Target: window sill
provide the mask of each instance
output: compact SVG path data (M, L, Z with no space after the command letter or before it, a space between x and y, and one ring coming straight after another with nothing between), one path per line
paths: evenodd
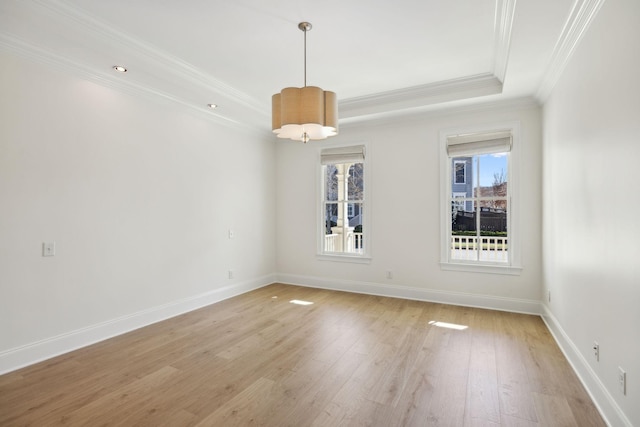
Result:
M342 254L317 254L316 258L320 261L343 262L349 263L364 264L371 264L371 257L367 256L356 255Z
M440 264L441 270L483 273L509 275L521 275L523 268L520 266L515 266L491 264L472 263L452 262L441 262Z

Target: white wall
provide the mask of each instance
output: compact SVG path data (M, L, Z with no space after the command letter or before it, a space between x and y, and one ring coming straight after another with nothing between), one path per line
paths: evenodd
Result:
M182 112L172 106L148 102L3 54L0 90L0 373L98 339L274 281L275 267L275 150L272 136L230 129ZM42 243L56 241L56 257L42 257ZM228 228L235 229L235 239L228 239ZM236 277L229 281L227 270L233 269Z
M372 239L372 259L370 264L356 264L318 260L316 256L317 187L319 150L323 143L317 141L304 144L283 142L277 145L278 169L277 173L278 277L281 281L370 293L527 311L538 311L541 294L541 132L539 107L525 103L521 108L510 106L492 110L425 115L403 120L396 119L380 124L373 122L343 127L332 142L369 143L367 154L371 162L366 184L372 189L372 226L366 237ZM460 127L487 125L518 121L522 132L521 147L521 217L523 245L523 272L520 276L444 271L440 267L440 168L439 131ZM386 279L386 270L393 271L393 279Z
M636 0L608 0L604 4L573 56L544 107L544 216L544 292L551 291L551 297L546 318L565 345L565 350L613 425L640 425L640 220L640 189L639 185L640 145L640 3ZM626 369L628 380L626 397L618 390L617 366ZM600 361L596 363L592 350L594 340L600 344Z

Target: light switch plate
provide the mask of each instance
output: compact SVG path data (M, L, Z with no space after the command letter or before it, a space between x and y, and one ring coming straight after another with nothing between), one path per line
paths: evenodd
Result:
M55 256L55 242L44 242L43 245L43 252L42 256L45 257Z

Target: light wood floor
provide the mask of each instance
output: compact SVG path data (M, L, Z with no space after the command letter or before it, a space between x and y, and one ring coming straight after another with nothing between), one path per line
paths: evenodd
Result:
M478 309L288 286L275 284L0 377L0 426L103 425L144 426L231 426L238 425L301 426L601 426L605 424L539 317ZM306 306L289 303L295 299L314 303Z

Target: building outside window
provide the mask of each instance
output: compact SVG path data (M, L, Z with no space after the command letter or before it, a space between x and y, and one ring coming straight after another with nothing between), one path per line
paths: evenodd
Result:
M454 184L466 184L466 166L467 162L466 159L457 159L453 161L454 167Z

